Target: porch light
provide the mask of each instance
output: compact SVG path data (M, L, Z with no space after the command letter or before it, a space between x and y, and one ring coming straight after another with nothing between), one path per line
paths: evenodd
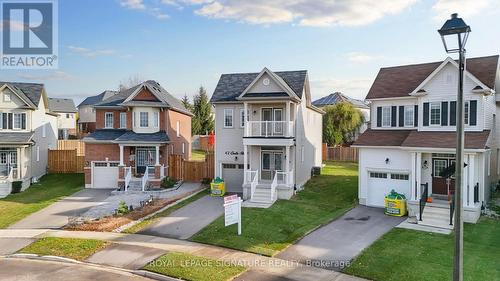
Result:
M423 165L423 169L427 169L428 167L428 161L426 160L424 161L422 167Z
M459 18L457 13L451 14L451 19L447 20L443 26L438 31L441 36L444 47L447 53L456 53L461 51L467 42L468 36L471 30L470 26L467 25L462 18ZM453 35L458 35L458 44L455 44L453 40Z
M390 163L390 159L388 158L386 158L385 161L386 164L389 164Z

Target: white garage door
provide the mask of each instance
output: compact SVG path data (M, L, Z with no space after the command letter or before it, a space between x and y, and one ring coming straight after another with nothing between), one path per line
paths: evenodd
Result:
M93 177L93 183L92 188L117 188L118 177L119 173L118 168L119 162L93 162L93 169L92 173Z
M399 193L405 194L406 198L409 198L410 184L409 177L409 173L379 172L368 172L368 205L375 206L384 207L384 198L393 189Z
M243 192L242 183L243 185L244 166L240 164L222 164L222 177L225 182L226 190L226 192L242 193Z

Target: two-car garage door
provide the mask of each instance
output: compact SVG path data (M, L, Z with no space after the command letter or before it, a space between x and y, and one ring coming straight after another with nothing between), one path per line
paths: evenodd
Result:
M409 198L410 184L409 177L409 173L391 172L379 172L372 171L368 173L368 196L367 200L368 205L373 206L384 207L384 199L386 195L390 193L393 189L399 193L405 194L406 198Z
M117 188L119 172L118 169L119 162L93 162L92 167L92 188Z

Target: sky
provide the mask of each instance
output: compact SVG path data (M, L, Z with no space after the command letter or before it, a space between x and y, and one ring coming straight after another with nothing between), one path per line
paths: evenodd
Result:
M472 29L467 46L467 57L473 57L498 54L500 43L498 20L500 13L500 0L262 0L59 0L59 68L55 70L0 70L0 80L44 83L49 97L74 98L76 105L86 97L98 94L106 90L116 90L121 82L133 77L143 80L155 79L169 92L179 98L186 95L191 98L202 85L212 94L221 74L239 72L260 72L265 66L273 71L296 70L308 70L313 100L337 91L358 99L364 99L379 69L383 67L443 60L447 57L437 30L453 12L458 12Z

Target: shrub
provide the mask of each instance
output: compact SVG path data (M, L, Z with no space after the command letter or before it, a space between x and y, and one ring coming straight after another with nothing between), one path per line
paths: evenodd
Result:
M176 184L176 181L173 179L169 177L165 177L161 182L161 187L166 189L171 188Z
M202 184L210 184L211 183L211 179L209 178L203 178L202 180Z
M13 181L12 184L12 188L11 192L12 194L19 193L21 192L22 186L22 181Z
M120 201L119 205L117 209L117 214L120 215L124 215L128 213L129 213L129 209L125 201Z

